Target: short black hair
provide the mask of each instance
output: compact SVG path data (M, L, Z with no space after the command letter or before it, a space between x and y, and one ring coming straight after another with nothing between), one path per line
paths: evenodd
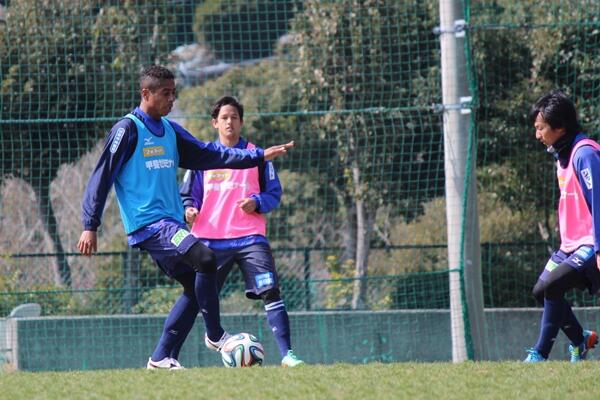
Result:
M555 89L545 94L538 99L532 107L528 117L533 125L539 113L545 120L553 129L565 128L566 133L570 135L576 134L582 131L582 127L578 120L575 106L572 100L561 90Z
M146 88L153 91L160 87L161 83L165 80L174 80L175 78L174 74L170 70L165 67L158 65L153 65L146 67L140 72L139 79L140 90Z
M244 108L237 98L233 96L226 95L218 99L213 105L211 109L211 116L213 119L217 119L221 108L226 105L230 105L236 108L241 121L243 121Z

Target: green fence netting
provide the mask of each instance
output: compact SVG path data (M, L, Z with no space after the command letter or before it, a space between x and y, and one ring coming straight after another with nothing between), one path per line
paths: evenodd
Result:
M87 259L76 254L76 245L81 230L80 205L85 186L111 125L138 104L137 75L142 66L160 62L176 74L179 97L170 116L203 141L216 139L209 121L209 105L224 93L237 96L245 106L243 136L264 147L294 139L297 147L275 163L285 192L281 206L268 216L268 235L280 274L284 299L289 311L394 310L448 310L449 302L443 141L440 74L439 9L437 0L270 0L152 1L12 0L3 5L0 22L0 316L7 316L17 304L39 302L44 316L166 313L180 292L176 283L161 274L146 254L128 250L114 195L110 194L99 235L99 254ZM555 208L557 197L552 161L537 142L526 118L529 105L545 90L561 86L576 100L586 130L595 137L599 134L598 112L600 92L600 5L596 2L548 1L540 14L538 1L481 0L465 2L467 66L472 90L481 247L484 302L486 308L535 307L530 289L557 239ZM262 304L244 298L242 277L235 269L221 294L221 309L228 313L262 313ZM570 295L576 306L594 306L595 301L581 292ZM406 323L402 335L432 335ZM352 334L361 335L361 326L355 326ZM367 268L357 275L357 264Z

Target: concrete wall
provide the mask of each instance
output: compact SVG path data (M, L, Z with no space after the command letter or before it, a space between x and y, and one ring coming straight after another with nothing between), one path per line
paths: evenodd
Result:
M401 310L382 312L328 312L290 313L294 351L309 363L330 363L345 362L352 363L418 361L426 362L451 360L450 320L448 310ZM76 370L144 367L160 335L165 316L161 315L119 316L11 318L6 323L10 340L9 361L18 369L31 371L54 370ZM525 357L524 349L533 346L538 334L541 309L486 309L486 341L491 360L519 360ZM277 348L264 316L260 315L226 315L222 317L223 327L232 332L246 331L254 334L262 341L266 351L266 365L278 364L280 360ZM203 324L201 317L184 345L179 360L185 367L221 365L219 355L205 348L203 342ZM575 310L585 328L600 329L598 307ZM559 334L551 359L567 359L567 343L563 334Z

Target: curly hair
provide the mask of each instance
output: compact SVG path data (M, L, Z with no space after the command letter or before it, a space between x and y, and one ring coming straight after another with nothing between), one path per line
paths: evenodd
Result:
M167 80L174 80L175 78L174 74L168 69L162 66L156 65L152 65L145 68L140 72L139 79L140 90L146 88L152 91L160 87L162 81Z

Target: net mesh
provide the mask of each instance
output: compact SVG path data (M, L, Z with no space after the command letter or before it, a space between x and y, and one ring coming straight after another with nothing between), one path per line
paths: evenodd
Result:
M137 76L141 66L160 62L176 73L179 97L170 116L204 142L217 138L209 122L209 104L224 94L236 95L246 108L242 136L263 147L295 139L297 147L275 163L285 192L281 206L268 216L268 235L274 254L288 311L405 310L449 310L443 138L440 73L439 9L437 1L354 0L102 1L9 1L0 12L0 316L7 316L19 303L40 303L43 317L167 313L181 292L175 282L162 275L147 255L127 248L114 193L109 196L99 236L99 254L88 259L76 254L76 244L81 231L80 208L82 196L110 126L139 103ZM599 3L549 0L542 15L535 1L481 0L463 4L467 26L466 66L472 92L481 248L484 304L487 309L535 307L530 290L557 239L555 207L557 194L552 161L535 140L527 116L528 107L543 92L559 86L575 99L585 129L594 138L599 129L600 66L595 62L600 52ZM245 299L241 274L234 269L221 293L221 308L224 313L263 314L262 303ZM430 334L407 318L396 334L411 337ZM304 344L316 335L312 327L293 324L296 341ZM576 306L594 306L594 300L585 292L568 294ZM369 333L367 318L343 333L359 338ZM392 361L400 357L383 352L360 359ZM159 338L159 328L152 325L143 335ZM506 358L502 349L492 348L491 357ZM500 342L487 333L488 346L503 346ZM440 329L446 344L450 332Z

